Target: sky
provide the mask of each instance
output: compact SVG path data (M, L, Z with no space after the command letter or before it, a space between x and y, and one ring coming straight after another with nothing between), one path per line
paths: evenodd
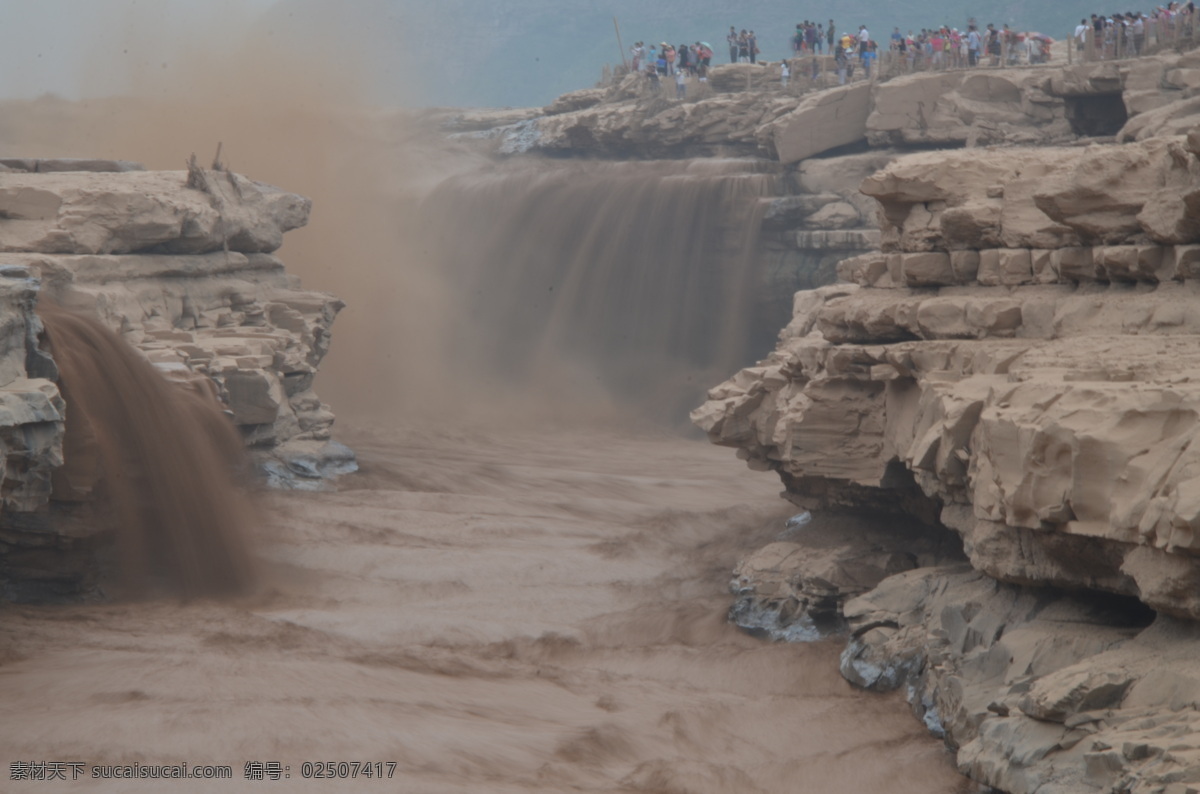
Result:
M1065 36L1076 19L1094 9L1093 0L1062 0L1054 5L1024 0L977 1L915 0L824 0L810 5L792 0L654 0L325 0L0 0L0 98L32 98L48 93L71 99L129 94L150 84L156 91L170 91L172 70L182 52L201 48L211 58L233 48L280 41L336 59L357 61L374 100L383 105L521 106L545 104L562 92L594 85L604 65L619 61L613 18L619 17L627 48L634 40L711 41L718 49L728 24L758 29L764 59L783 57L791 28L804 17L823 20L836 15L839 27L855 28L861 19L882 39L893 26L962 25L972 13L1025 30L1039 25L1057 37Z

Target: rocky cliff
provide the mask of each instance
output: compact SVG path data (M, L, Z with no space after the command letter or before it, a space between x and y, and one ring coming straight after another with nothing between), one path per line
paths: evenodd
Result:
M776 639L801 640L846 633L841 672L860 687L904 690L917 717L955 749L962 773L1007 792L1187 792L1200 788L1200 670L1197 666L1200 577L1198 484L1192 439L1199 429L1194 347L1200 323L1192 308L1199 265L1200 117L1200 54L1169 52L1117 63L927 73L841 86L793 65L794 84L783 90L771 66L722 66L685 102L670 101L635 78L566 96L544 109L440 118L448 128L505 156L616 158L744 157L778 173L778 193L761 216L761 247L792 263L787 278L762 277L763 306L800 287L774 353L714 388L692 417L716 443L732 446L751 467L775 472L802 511L773 543L740 563L734 576L731 620Z
M70 409L58 392L56 367L41 337L36 302L48 300L99 317L167 376L185 382L201 378L221 402L270 481L296 487L317 487L324 477L353 467L353 454L329 439L333 416L312 390L313 378L330 342L330 326L343 304L331 295L303 290L272 253L280 247L283 234L308 222L309 200L224 170L193 169L188 172L147 172L131 162L9 159L0 162L0 267L4 362L0 367L0 457L3 461L3 509L0 513L0 570L8 597L39 598L76 594L86 579L86 528L65 532L53 516L73 503L87 500L95 475L85 458L63 461L63 431Z
M964 148L896 156L859 186L878 205L881 249L840 262L838 282L795 295L795 311L773 354L713 389L692 418L716 443L733 446L751 467L778 472L790 498L817 518L742 564L734 578L735 618L779 636L802 635L821 624L849 629L842 674L864 687L905 689L917 715L957 751L960 771L984 783L1011 792L1191 792L1200 781L1195 620L1200 617L1200 565L1194 539L1200 520L1192 437L1197 433L1195 267L1200 241L1194 195L1200 188L1200 141L1193 109L1190 53L1065 69L923 75L814 94L761 130L759 139L780 158L801 160L862 135L868 144L914 149L930 144ZM875 535L838 531L847 515L868 523Z

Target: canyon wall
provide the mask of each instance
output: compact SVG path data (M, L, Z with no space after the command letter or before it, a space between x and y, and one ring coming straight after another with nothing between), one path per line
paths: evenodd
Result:
M839 86L827 75L782 89L771 66L721 66L687 101L673 102L635 78L565 96L544 109L441 117L449 131L506 155L621 159L744 157L773 164L781 187L758 226L765 248L802 250L804 277L763 282L763 295L798 292L775 352L714 388L691 417L716 443L734 447L750 467L776 473L801 511L770 545L741 562L733 578L731 620L774 639L801 640L847 634L841 672L860 687L904 690L916 716L955 750L963 774L1008 792L1186 792L1200 784L1196 618L1200 616L1196 462L1191 441L1197 430L1195 290L1200 243L1195 197L1200 185L1199 54L1169 52L1134 60L1082 65L938 72ZM857 243L833 249L836 271L810 267L824 245L851 239Z
M841 261L836 283L795 294L794 314L773 354L713 389L692 420L753 467L778 473L790 499L819 519L742 563L733 580L735 621L781 638L849 631L842 674L862 687L905 690L917 716L956 750L961 772L1005 791L1185 791L1200 780L1195 748L1196 620L1200 615L1200 563L1192 540L1199 525L1191 438L1197 432L1195 276L1200 239L1194 195L1200 187L1200 146L1190 70L1196 55L1175 53L1119 64L909 76L875 87L853 86L815 93L759 130L760 145L781 160L797 162L857 141L891 149L892 161L861 182L861 193L877 201L880 250ZM858 516L875 534L839 530L837 516ZM836 556L827 551L833 532L846 541ZM928 526L928 534L901 528L915 520ZM954 149L910 153L931 145Z

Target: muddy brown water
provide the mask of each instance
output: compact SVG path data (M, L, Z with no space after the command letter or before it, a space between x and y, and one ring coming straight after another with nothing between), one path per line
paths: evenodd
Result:
M344 479L339 493L267 495L265 524L256 527L269 582L261 594L230 602L178 601L70 606L0 606L0 737L5 791L356 791L453 792L597 791L724 792L956 792L963 786L941 744L925 734L899 697L856 692L835 671L840 644L766 644L726 624L727 580L737 556L778 536L786 512L773 477L745 471L728 450L670 436L571 431L555 433L409 429L361 424L342 431L361 456L362 472ZM22 783L6 779L14 761L231 765L232 781L97 781ZM396 762L393 779L304 780L304 761ZM280 782L244 780L245 763L281 762L291 778Z
M252 589L257 572L248 543L249 527L255 517L246 496L232 487L234 475L249 468L237 430L222 414L215 389L207 378L196 376L188 383L171 384L152 364L96 318L66 310L43 297L37 310L45 329L46 342L57 366L59 387L67 407L62 463L53 476L54 496L58 501L88 503L91 508L83 519L116 536L121 572L103 585L107 593L129 598L164 592L185 596L243 593Z

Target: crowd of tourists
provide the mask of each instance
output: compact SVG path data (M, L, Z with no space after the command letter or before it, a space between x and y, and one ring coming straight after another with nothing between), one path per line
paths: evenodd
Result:
M708 43L698 41L691 45L684 43L677 46L664 42L647 48L643 41L638 41L630 49L633 72L646 74L653 83L659 84L662 79L674 80L676 87L676 96L680 99L686 98L686 88L689 78L695 78L702 83L707 82L707 77L714 51Z
M1095 58L1104 59L1141 55L1151 37L1156 43L1194 35L1195 4L1190 1L1186 3L1171 2L1164 6L1159 6L1149 13L1138 11L1115 12L1109 15L1095 14L1081 19L1073 34L1074 46L1081 52L1091 48Z
M1042 63L1050 60L1052 37L1037 32L1013 30L1006 24L999 28L989 22L983 30L972 24L964 31L946 26L904 34L896 27L890 37L890 48L909 69L932 68L962 68L986 63L991 66Z
M831 55L841 84L861 69L868 80L882 55L886 54L895 71L907 71L1042 63L1050 60L1053 38L1035 31L1021 31L988 23L982 30L975 24L968 24L964 30L947 26L903 32L897 26L882 49L863 24L855 31L838 34L834 19L825 23L807 20L797 24L791 38L791 64L784 58L781 67L781 80L786 87L796 58ZM1182 36L1192 36L1195 5L1191 0L1186 3L1172 2L1149 13L1127 11L1081 19L1073 34L1076 49L1098 59L1142 54L1152 33L1154 42ZM677 98L685 98L687 84L693 78L704 84L715 53L712 45L703 41L674 45L664 42L648 47L640 40L630 48L633 72L645 74L655 84L665 79L675 82ZM730 26L726 39L730 63L757 63L761 52L755 31ZM810 61L814 78L823 68L817 57Z
M652 45L648 48L640 41L631 46L632 71L652 71L662 76L673 76L679 71L693 76L705 72L710 65L713 54L710 45L697 41L692 46L685 43L675 46L664 42L657 46Z

